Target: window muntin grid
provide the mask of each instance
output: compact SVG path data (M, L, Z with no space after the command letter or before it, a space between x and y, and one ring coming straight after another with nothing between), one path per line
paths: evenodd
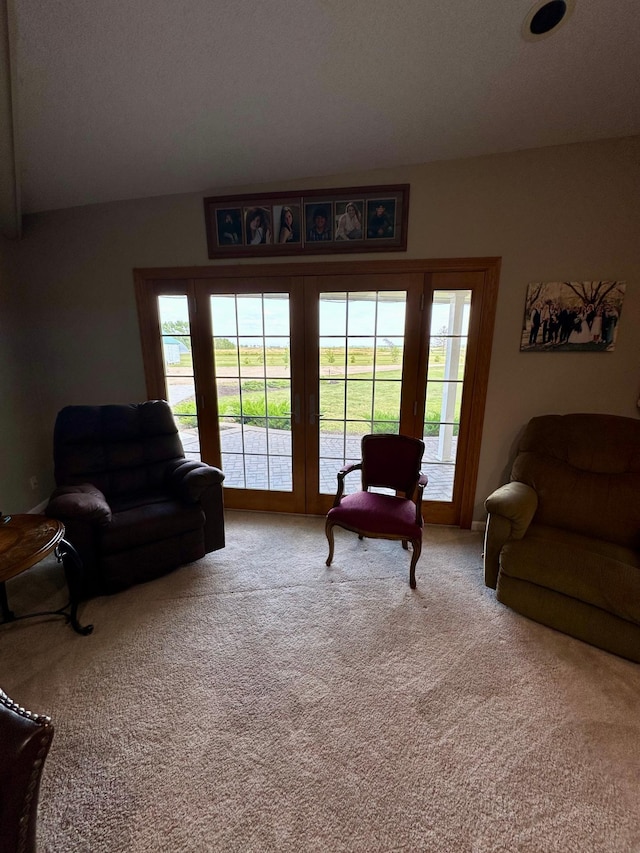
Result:
M193 363L193 350L189 317L188 300L187 295L159 295L158 301L164 374L167 398L174 415L186 458L201 460L199 429L195 392L195 383Z
M319 423L319 491L324 494L335 494L337 468L360 459L361 436L374 432L399 433L407 292L401 291L321 292L319 299L319 411L321 415ZM346 492L356 491L360 486L358 474L352 474L345 480Z
M293 474L291 428L291 347L288 293L232 294L211 295L210 302L222 462L226 488L286 491L293 491Z

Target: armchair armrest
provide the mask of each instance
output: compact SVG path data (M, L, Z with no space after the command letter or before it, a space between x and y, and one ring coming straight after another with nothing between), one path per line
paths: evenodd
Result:
M534 489L523 483L514 481L498 488L484 501L488 516L485 535L484 556L485 585L496 588L499 567L499 556L503 546L509 539L519 539L523 538L535 514L538 504L538 497Z
M337 474L337 479L338 483L337 492L333 503L333 507L337 507L339 504L342 498L344 490L344 482L346 475L356 470L362 470L362 462L358 463L351 463L342 467Z
M182 459L167 469L167 481L169 488L183 500L189 503L197 503L206 489L212 486L221 485L225 477L224 473L216 467L198 461Z
M538 498L534 489L526 484L514 481L500 487L485 500L485 507L489 513L502 516L511 522L510 538L521 539L524 535L537 509L538 503Z
M109 524L112 519L111 509L103 493L98 488L91 484L86 483L72 486L60 487L53 492L45 511L47 516L63 521L73 520L94 522L102 526Z

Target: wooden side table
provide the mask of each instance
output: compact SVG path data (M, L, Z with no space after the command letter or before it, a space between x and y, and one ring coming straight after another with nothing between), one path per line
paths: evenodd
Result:
M36 616L53 615L63 616L76 632L86 636L93 631L93 625L81 626L77 619L77 611L83 571L82 561L73 546L64 539L65 527L60 521L37 515L24 514L0 517L0 611L3 623ZM57 560L63 564L70 599L68 604L56 611L42 611L16 616L9 608L6 589L6 582L31 568L54 551Z

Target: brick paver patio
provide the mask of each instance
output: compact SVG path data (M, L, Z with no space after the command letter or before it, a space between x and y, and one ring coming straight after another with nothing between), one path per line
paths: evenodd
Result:
M225 488L245 488L245 468L248 487L253 489L292 490L291 431L266 429L239 424L221 429L222 465L225 475ZM360 437L345 438L341 435L321 434L321 450L320 469L321 493L334 494L337 486L336 473L345 462L360 461ZM453 462L443 462L438 459L438 437L425 438L425 453L421 470L429 476L429 483L425 492L425 500L451 500L455 467ZM196 430L182 430L180 434L187 455L199 456L199 442ZM360 485L358 474L352 474L346 481L347 491L356 491ZM453 445L454 454L456 441L454 436Z

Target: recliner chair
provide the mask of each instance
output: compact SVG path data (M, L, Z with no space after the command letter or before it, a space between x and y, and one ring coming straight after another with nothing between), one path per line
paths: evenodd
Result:
M224 546L223 472L218 468L186 459L172 412L166 401L156 400L132 405L67 406L57 416L54 432L54 455L56 487L44 512L66 524L66 538L78 551L84 566L84 595L113 593L135 584L153 579Z
M635 419L605 414L582 413L562 415L545 415L532 418L521 436L509 483L498 488L484 503L488 513L484 554L485 584L497 590L497 599L523 615L613 653L640 663L640 422Z

